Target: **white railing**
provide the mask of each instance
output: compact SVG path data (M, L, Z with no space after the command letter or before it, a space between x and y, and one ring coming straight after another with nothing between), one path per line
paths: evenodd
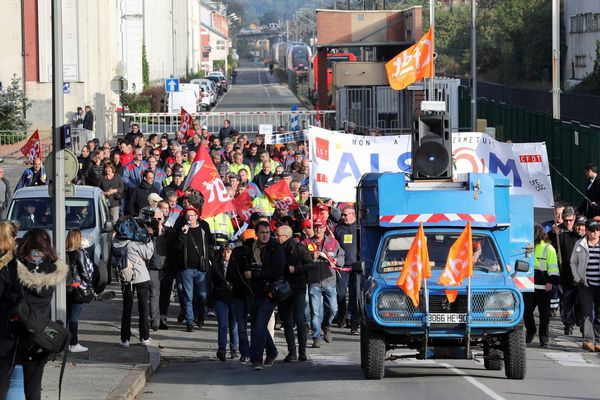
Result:
M290 130L290 121L292 116L298 116L300 127L304 127L317 124L317 114L319 117L320 121L332 121L331 119L335 117L335 111L306 111L300 110L295 112L289 111L267 111L245 112L205 112L193 114L194 118L199 120L203 125L207 125L209 132L214 133L218 132L223 125L224 120L229 119L232 127L241 133L252 134L258 133L259 125L264 124L271 125L275 131L278 126L284 126L286 130ZM125 117L130 123L138 123L143 134L154 133L161 134L163 133L174 134L179 127L179 121L180 117L178 113L126 113Z

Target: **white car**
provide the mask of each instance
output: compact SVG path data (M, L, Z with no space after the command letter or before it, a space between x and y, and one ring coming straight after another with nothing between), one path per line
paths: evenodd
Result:
M193 79L190 83L199 85L202 91L202 101L203 107L209 106L214 107L217 103L218 96L217 92L216 87L213 82L207 79Z

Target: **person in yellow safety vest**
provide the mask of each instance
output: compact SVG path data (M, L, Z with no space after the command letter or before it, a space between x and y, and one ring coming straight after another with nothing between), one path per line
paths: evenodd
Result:
M261 211L262 215L269 216L273 215L275 211L275 209L266 195L262 194L264 195L257 196L254 200L253 198L253 207L256 209Z
M265 150L261 150L258 154L259 154L260 162L255 166L254 171L254 176L255 176L260 173L263 167L263 163L267 160L271 160L271 172L273 172L274 173L277 166L281 165L281 164L274 160L270 158L270 157L269 153Z
M234 229L230 217L227 213L221 213L215 216L206 218L203 219L209 224L210 231L213 235L215 239L215 245L219 246L226 243L233 237L234 233Z
M536 333L536 326L534 316L534 311L537 306L539 315L539 335L541 347L547 347L549 339L548 333L550 318L550 304L553 285L558 285L559 281L559 271L556 251L549 241L548 236L541 225L535 225L534 232L534 285L535 289L533 293L529 292L523 294L525 306L524 319L526 330L526 343L531 343Z
M239 153L235 153L233 157L233 163L230 164L230 172L232 172L239 175L239 171L242 170L246 170L248 174L248 176L251 174L250 167L247 165L243 163L243 155Z

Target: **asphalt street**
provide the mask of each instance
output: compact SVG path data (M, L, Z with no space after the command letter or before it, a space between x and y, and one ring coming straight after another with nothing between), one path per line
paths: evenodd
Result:
M288 363L282 361L287 353L282 331L276 331L276 342L280 356L272 368L257 371L234 360L216 361L216 321L208 320L204 328L189 333L183 332L183 325L174 326L169 330L151 334L160 347L163 362L162 367L150 380L138 398L148 400L171 398L181 400L242 398L246 400L275 398L290 399L412 399L529 399L538 398L561 399L595 399L599 397L598 388L599 354L581 352L579 338L575 336L564 337L559 319L552 319L551 346L543 350L535 340L528 348L528 372L525 380L519 381L505 379L504 371L485 371L482 359L470 360L434 360L422 361L409 358L386 362L385 378L380 381L365 381L360 367L358 336L350 336L348 329L334 329L334 341L330 344L323 344L320 349L308 349L309 361ZM400 350L387 354L404 354Z
M294 105L298 105L299 101L287 87L277 82L274 75L270 74L268 68L264 67L262 63L244 62L237 70L237 78L231 89L227 94L225 94L220 102L213 110L217 112L242 111L273 111L288 110Z

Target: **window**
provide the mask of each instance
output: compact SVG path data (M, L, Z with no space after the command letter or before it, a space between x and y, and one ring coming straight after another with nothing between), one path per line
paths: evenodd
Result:
M27 230L32 227L51 228L53 223L52 218L52 199L48 197L46 198L25 198L15 199L9 218L9 220L18 221L20 225L20 230ZM95 217L95 211L93 199L81 198L66 198L66 226L68 230L75 227L82 229L89 229L94 228L96 224ZM31 226L30 220L35 224Z
M225 48L225 41L223 40L217 40L216 43L216 48L220 50L226 49Z
M387 239L380 260L378 270L382 273L398 272L402 270L409 249L414 239L414 235L399 235ZM500 272L502 269L502 265L498 258L496 249L489 237L481 235L473 235L473 244L474 252L473 259L475 271L494 272ZM454 233L449 233L439 234L426 232L428 250L430 261L430 267L434 270L440 270L444 268L449 250L460 234Z
M576 55L575 58L575 67L584 68L586 67L586 56L584 55Z

